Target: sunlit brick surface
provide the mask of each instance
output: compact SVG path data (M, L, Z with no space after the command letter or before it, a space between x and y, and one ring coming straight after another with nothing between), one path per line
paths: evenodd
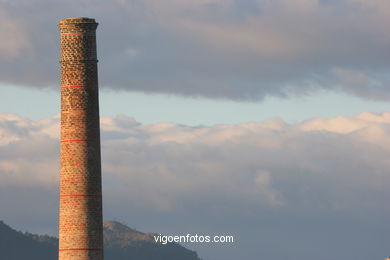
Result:
M100 141L98 88L96 45L96 37L95 33L97 25L94 19L86 18L69 18L60 21L59 25L61 38L61 145L60 202L59 235L59 260L103 260L102 212L101 175Z

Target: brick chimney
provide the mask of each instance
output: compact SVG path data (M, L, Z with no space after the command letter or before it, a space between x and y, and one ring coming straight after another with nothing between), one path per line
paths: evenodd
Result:
M100 138L98 90L97 58L96 53L96 29L98 24L93 18L70 18L61 20L58 26L60 30L61 56L60 60L61 68L61 136L60 169L60 197L59 220L59 260L103 260L102 206Z

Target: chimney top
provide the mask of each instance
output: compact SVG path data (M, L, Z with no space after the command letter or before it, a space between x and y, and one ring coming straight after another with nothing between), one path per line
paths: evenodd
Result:
M82 31L88 30L87 31L96 29L98 25L98 23L93 18L81 17L70 17L72 18L61 19L58 25L58 28L60 28L61 32Z
M79 23L86 24L96 24L96 23L95 19L91 18L83 17L70 17L72 18L68 18L60 20L60 21L59 25L72 24L81 24Z

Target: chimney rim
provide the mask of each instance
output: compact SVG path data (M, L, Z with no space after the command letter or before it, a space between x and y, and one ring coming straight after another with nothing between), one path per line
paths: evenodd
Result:
M68 17L70 18L61 19L59 23L59 25L72 24L97 24L97 23L94 18L82 17Z

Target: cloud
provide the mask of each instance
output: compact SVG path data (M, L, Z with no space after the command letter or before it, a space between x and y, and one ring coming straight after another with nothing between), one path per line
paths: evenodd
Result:
M389 134L390 113L379 114L364 113L353 118L339 117L329 119L317 118L294 125L290 125L278 120L206 127L191 127L169 123L143 125L131 118L120 116L113 118L102 118L102 134L103 168L105 176L107 193L120 198L126 198L138 206L160 211L168 211L173 210L187 200L202 199L205 194L209 197L208 201L198 202L207 204L211 201L231 198L233 203L242 202L241 207L287 207L308 203L312 207L323 207L329 210L350 210L357 203L371 205L371 196L358 201L350 198L344 189L349 188L359 196L359 189L372 190L374 194L378 192L385 192L381 187L384 181L389 181L386 153L390 150ZM58 184L58 117L35 121L8 114L1 114L0 123L0 158L1 185L39 186L52 188ZM323 205L317 204L314 194L321 197ZM331 193L322 189L332 189ZM340 197L332 199L337 193Z
M220 250L215 247L195 246L200 253L214 259L236 259L240 256L253 256L260 254L268 259L279 259L293 253L301 259L310 259L321 250L332 247L332 257L352 257L367 254L379 257L387 251L387 220L390 213L387 199L390 195L387 187L390 180L388 155L390 151L390 113L364 113L354 117L316 118L296 124L288 124L280 120L204 127L191 127L172 123L142 124L127 116L107 117L101 119L102 139L104 213L106 218L118 218L147 231L156 231L174 234L193 232L234 234L239 242L228 249ZM58 195L59 171L58 117L35 121L9 114L0 114L0 177L2 218L16 227L31 231L55 233ZM330 254L324 254L321 259L329 259Z
M98 28L100 79L102 87L120 90L150 92L202 97L258 101L267 96L289 97L297 95L307 95L319 89L329 89L333 91L341 91L364 98L380 100L389 100L388 88L389 58L386 54L390 41L386 26L389 22L389 5L386 0L365 1L357 0L328 1L324 0L277 0L273 1L259 0L222 0L183 1L169 0L165 1L149 0L114 1L109 4L103 1L94 2L86 1L50 2L39 0L32 5L24 1L3 1L0 5L8 32L14 32L0 46L0 52L7 57L0 61L0 81L20 85L43 87L58 85L59 72L58 68L58 32L56 25L59 19L70 16L94 16L100 24Z
M372 72L365 70L354 70L339 68L334 68L332 72L333 72L337 81L342 89L346 92L350 94L358 95L363 96L370 99L383 100L387 100L390 96L386 90L388 87L388 83L389 77L380 73L376 72Z
M58 118L42 120L37 122L9 114L1 114L0 125L0 177L1 187L8 187L13 186L18 187L21 185L24 187L39 187L49 189L53 189L58 181L58 155L57 151L59 147L58 143L55 137L58 136L53 130Z
M29 44L27 38L23 25L19 20L14 18L3 9L2 9L0 5L0 34L2 35L2 39L0 43L0 58L5 60L12 59L16 57L21 55L23 51L29 48Z

